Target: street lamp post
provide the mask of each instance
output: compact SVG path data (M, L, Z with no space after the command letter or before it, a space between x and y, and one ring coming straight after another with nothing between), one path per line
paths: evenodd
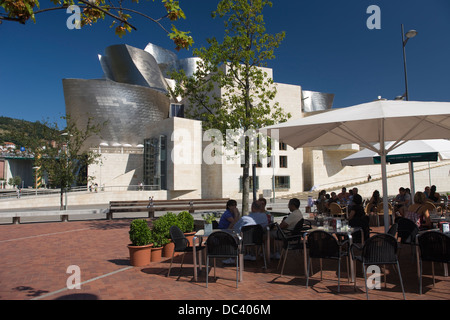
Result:
M38 169L41 167L36 166L32 168L35 170L35 194L37 197L38 190L37 192L38 186L37 187L38 175Z
M70 157L69 149L70 137L73 137L73 135L69 133L65 132L60 135L66 137L67 137L67 144L65 152L66 152L66 180L67 178L67 173L69 169L69 155ZM64 189L65 199L63 207L64 210L67 210L68 198L67 191L67 187L65 184ZM67 181L64 182L67 184ZM63 186L60 187L63 188Z
M404 29L404 25L402 23L401 27L402 35L403 59L404 65L405 89L405 93L404 98L405 96L406 101L409 101L408 79L407 74L406 51L405 48L408 41L410 39L416 36L417 35L417 31L416 30L412 30L408 31L405 35Z
M406 56L406 52L405 48L408 41L410 39L416 36L418 32L416 30L412 30L408 31L405 35L404 29L404 25L402 23L401 27L402 37L403 58L404 66L405 88L405 92L404 96L406 101L409 101L409 95L408 82L407 71ZM409 164L409 169L412 174L411 173L410 178L411 192L414 196L415 192L414 170L413 162L409 160L408 166Z

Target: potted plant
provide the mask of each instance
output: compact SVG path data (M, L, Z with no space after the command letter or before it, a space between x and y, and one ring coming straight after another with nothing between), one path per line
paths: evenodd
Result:
M179 221L180 227L180 228L185 235L189 242L190 242L191 246L193 245L193 239L195 234L194 227L194 219L192 215L192 214L187 211L181 211L177 216Z
M170 227L174 225L178 226L181 230L181 226L177 215L171 212L167 212L167 213L157 219L153 223L153 232L154 232L167 241L163 244L163 248L162 257L172 257L174 248L174 244L170 240Z
M212 226L213 221L216 221L216 216L212 213L208 213L206 214L202 214L202 216L205 222L204 227L205 234L207 234L211 233L213 229L213 224Z
M128 246L130 257L130 264L133 266L139 267L147 265L150 263L150 259L151 249L153 245L151 237L151 231L146 220L135 220L130 223L129 237L131 242Z
M153 229L151 232L151 240L153 247L151 251L151 261L154 262L159 262L161 261L163 248L169 241L168 239L164 237L164 235L158 232Z

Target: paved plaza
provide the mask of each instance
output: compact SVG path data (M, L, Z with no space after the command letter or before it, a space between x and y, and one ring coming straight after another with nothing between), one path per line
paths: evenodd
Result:
M211 270L208 289L205 285L205 268L200 274L197 282L193 281L192 257L188 254L181 274L179 266L180 257L176 257L170 278L166 276L171 259L165 257L160 263L152 263L144 267L130 267L127 245L129 241L128 234L131 219L118 219L113 221L99 220L22 224L18 225L6 224L0 226L0 300L44 300L67 299L117 300L243 300L366 300L360 263L357 267L357 288L355 292L352 282L348 283L345 264L343 262L341 282L341 293L337 294L337 262L324 262L323 280L320 282L319 261L314 262L314 274L307 290L303 267L303 256L293 252L289 255L283 278L276 269L278 260L271 260L267 270L262 269L263 260L245 261L244 280L235 288L235 267L218 264L217 273L218 277L215 281ZM448 300L450 296L450 279L443 276L443 265L436 264L436 285L432 285L431 266L425 263L424 294L418 295L418 281L415 261L412 259L410 247L401 249L400 260L407 300ZM402 300L402 295L398 275L390 266L387 271L386 289L383 282L381 290L370 290L370 298L374 300ZM67 272L69 266L79 266L81 273L81 289L68 290L67 281L72 274Z

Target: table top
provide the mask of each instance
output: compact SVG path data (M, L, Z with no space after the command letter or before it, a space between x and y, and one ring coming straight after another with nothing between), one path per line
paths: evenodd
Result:
M439 215L432 214L431 213L430 218L433 222L450 222L450 217L448 216L442 216L438 214Z
M203 229L201 229L197 231L194 236L197 237L204 237L208 236L212 233L220 231L226 232L236 236L240 236L234 230L230 229L212 229L212 231L210 232L205 232L205 230Z
M443 231L439 228L435 228L433 229L421 230L420 229L419 234L421 234L431 231L439 232L444 234L450 237L450 232L441 232Z
M322 227L313 227L313 228L306 231L308 233L312 232L313 231L320 230L325 231L330 233L341 234L350 234L354 232L362 230L360 227L356 227L338 228L338 229L330 227L326 228L321 226Z

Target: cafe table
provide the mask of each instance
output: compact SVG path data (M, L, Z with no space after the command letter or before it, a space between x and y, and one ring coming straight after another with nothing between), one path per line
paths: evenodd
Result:
M199 269L202 270L202 262L201 257L198 265L197 261L196 248L197 244L202 244L208 237L211 233L219 231L223 231L228 232L234 236L239 240L239 281L242 282L243 280L243 276L244 256L242 248L242 237L236 233L232 230L228 230L214 229L211 231L206 231L206 233L204 229L200 229L202 230L197 231L193 239L193 254L194 276L194 281L198 281L198 276L197 267L199 264Z
M305 276L307 271L307 238L308 234L314 231L321 230L336 235L337 237L341 236L347 236L349 243L349 249L353 242L352 234L359 231L361 232L361 236L362 246L364 243L364 233L362 228L358 227L349 227L335 228L331 226L325 226L323 227L314 227L306 231L305 230L303 241L304 260ZM350 263L350 270L352 281L353 283L355 280L354 264Z
M443 215L437 214L430 214L430 219L434 227L435 224L437 228L438 227L441 222L446 222L450 223L450 216Z

